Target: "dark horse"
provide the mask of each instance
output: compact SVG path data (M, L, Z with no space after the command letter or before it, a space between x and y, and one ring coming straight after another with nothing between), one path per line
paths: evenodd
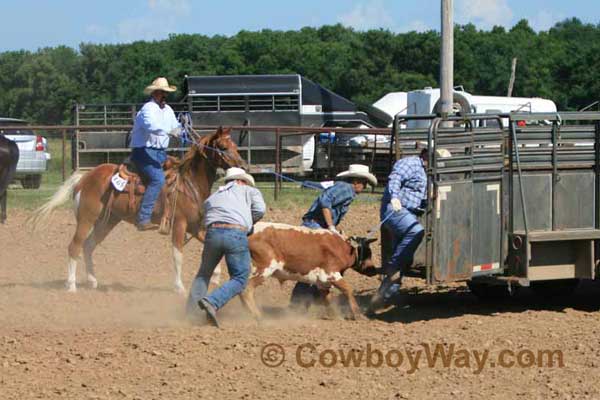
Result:
M114 164L102 164L84 174L75 173L62 186L49 201L37 210L32 216L32 222L36 228L59 206L70 199L74 199L77 225L73 238L69 246L69 259L67 287L69 291L76 291L76 273L77 259L83 254L86 266L88 280L95 289L97 285L92 259L92 254L94 250L120 221L134 223L141 195L136 194L135 208L130 207L127 193L116 193L109 219L104 221L105 211L111 190L111 177L117 172L118 166ZM177 167L177 172L179 176L172 232L173 258L175 269L175 287L178 292L185 292L181 279L181 271L183 260L183 248L187 232L201 241L201 220L203 203L210 194L212 186L216 179L217 168L226 169L233 166L245 166L230 135L230 129L219 128L216 132L203 137L192 145ZM155 214L152 218L159 222L161 217Z
M0 223L4 224L7 218L6 207L7 209L7 188L14 176L19 158L19 150L15 142L1 135L0 136L0 205L1 209L0 214Z

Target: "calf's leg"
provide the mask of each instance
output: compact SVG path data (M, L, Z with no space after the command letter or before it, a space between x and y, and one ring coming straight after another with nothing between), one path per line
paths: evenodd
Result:
M345 294L348 300L351 310L351 315L354 320L360 319L364 318L353 294L353 290L350 284L343 278L336 281L332 281L332 284Z

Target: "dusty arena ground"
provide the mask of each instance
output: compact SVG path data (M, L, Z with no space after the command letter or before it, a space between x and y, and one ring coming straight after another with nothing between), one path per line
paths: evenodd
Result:
M247 316L236 298L221 312L222 329L192 325L183 319L184 298L171 291L172 271L168 240L154 233L138 233L130 226L122 223L95 253L100 289L91 291L84 283L82 266L78 269L80 286L76 295L65 292L66 247L75 226L70 211L60 210L47 230L34 236L24 227L28 212L11 210L7 225L0 226L0 399L60 398L79 399L387 399L600 399L598 376L600 345L600 289L591 283L579 288L574 296L549 302L538 299L526 290L503 304L480 304L464 286L425 288L418 280L407 280L405 300L401 306L385 311L373 320L322 319L321 310L314 307L308 315L293 315L287 311L287 300L293 284L271 281L258 290L258 300L267 313L267 320L259 326ZM354 206L343 227L348 234L361 234L378 220L376 205ZM185 283L188 287L200 261L201 245L192 241L185 250ZM455 352L448 365L427 366L425 350L439 344ZM350 279L362 304L377 285L376 278L365 278L349 271ZM302 208L269 211L268 219L296 224L302 214ZM550 367L537 350L560 350L563 356ZM480 369L474 356L488 352L490 356ZM507 349L515 356L505 358L505 366L499 366L499 355ZM363 354L356 367L346 356ZM281 348L286 353L283 362L278 358ZM531 367L530 356L539 357ZM418 370L411 366L418 360Z

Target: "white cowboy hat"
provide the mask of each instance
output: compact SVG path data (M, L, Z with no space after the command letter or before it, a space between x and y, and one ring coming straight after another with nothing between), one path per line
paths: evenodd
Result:
M243 169L235 167L232 167L226 170L226 174L224 178L225 182L233 180L242 180L252 186L255 186L255 182L253 177Z
M436 148L436 154L438 158L448 158L452 156L451 152L447 149L443 148ZM422 147L420 148L427 149L427 146L428 148L427 142L423 141L419 141L417 145L417 148Z
M162 77L158 77L148 86L144 89L144 93L148 95L157 90L161 90L167 92L173 92L177 90L176 86L169 85L169 84L166 78Z
M371 185L376 186L377 184L377 180L375 176L369 172L369 167L365 165L359 164L351 164L348 170L337 174L336 178L359 178L368 180Z

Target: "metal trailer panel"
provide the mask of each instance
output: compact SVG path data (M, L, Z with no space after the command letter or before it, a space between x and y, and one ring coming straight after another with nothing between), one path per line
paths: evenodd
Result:
M484 274L497 273L501 267L502 263L501 256L501 205L502 187L500 179L499 180L476 182L473 185L473 213L472 236L472 262L474 266L474 273Z
M524 189L524 194L527 212L528 230L552 230L552 176L549 172L540 174L523 174L522 178ZM524 230L523 213L523 209L520 196L519 197L520 186L517 174L515 174L513 181L514 188L513 191L513 216L514 230L519 231Z
M434 246L434 259L433 280L438 282L461 280L470 278L473 266L472 261L472 233L473 185L471 181L464 181L460 182L445 182L437 187L436 204L434 208L436 223L436 228Z
M554 205L554 225L557 230L570 229L590 229L594 228L595 214L594 206L595 202L595 189L594 191L595 176L593 172L561 172L559 178L555 184Z

